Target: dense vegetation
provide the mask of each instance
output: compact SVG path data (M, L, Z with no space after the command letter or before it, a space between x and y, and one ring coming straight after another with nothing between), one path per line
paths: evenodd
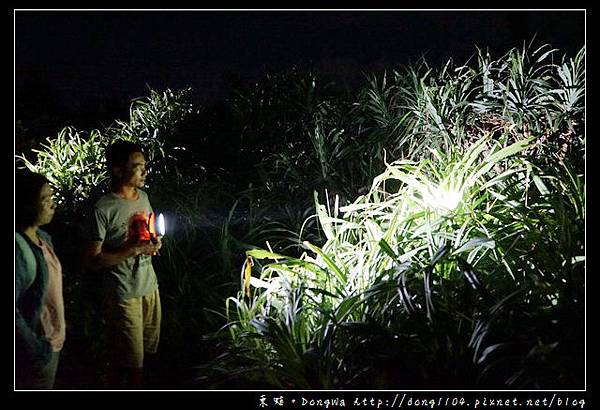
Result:
M169 388L582 388L584 370L585 240L585 77L585 49L572 57L546 46L515 48L496 60L480 49L466 64L429 67L426 61L369 77L360 90L346 90L312 72L295 70L268 75L258 83L236 85L226 103L210 107L192 107L190 90L155 92L132 103L129 121L117 121L106 130L80 131L68 126L37 150L18 157L17 163L48 175L59 193L61 208L50 228L64 266L68 333L59 380L63 388L100 388L105 362L96 278L80 269L78 245L90 204L106 186L103 150L115 137L136 140L147 146L151 169L148 191L154 207L165 214L170 227L160 256L155 259L163 301L163 337L156 363L151 364L158 376L154 385Z

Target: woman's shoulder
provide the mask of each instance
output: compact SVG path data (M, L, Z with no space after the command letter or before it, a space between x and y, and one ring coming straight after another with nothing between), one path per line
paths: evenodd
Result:
M15 232L15 238L16 244L15 251L18 253L22 253L25 248L29 247L28 241L26 237L27 236L20 232Z

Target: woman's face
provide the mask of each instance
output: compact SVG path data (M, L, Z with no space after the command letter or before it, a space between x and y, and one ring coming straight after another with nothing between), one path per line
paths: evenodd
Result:
M56 204L53 197L54 192L50 185L46 183L42 187L38 199L38 210L36 226L41 226L49 223L52 219L54 215Z

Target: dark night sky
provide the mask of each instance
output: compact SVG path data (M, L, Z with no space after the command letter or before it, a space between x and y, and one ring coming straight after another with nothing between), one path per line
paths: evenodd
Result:
M430 63L439 64L451 57L460 64L475 52L475 46L489 48L495 58L514 46L520 46L537 34L538 44L548 43L562 51L574 54L584 43L585 15L582 11L403 11L15 11L15 101L16 119L21 120L28 133L44 137L52 135L66 124L86 129L107 125L117 118L126 118L131 98L148 95L147 86L158 90L193 86L198 104L210 104L225 96L227 89L224 79L234 75L248 81L257 79L267 71L283 70L295 65L301 68L311 66L343 83L355 86L364 80L362 73L394 68L424 54Z

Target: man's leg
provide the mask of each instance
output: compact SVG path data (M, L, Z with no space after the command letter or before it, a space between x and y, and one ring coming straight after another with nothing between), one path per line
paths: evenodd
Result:
M143 318L144 328L143 332L144 336L144 368L154 373L155 371L154 360L158 347L160 337L161 319L161 306L159 292L157 288L154 292L142 298L143 312ZM157 384L154 380L148 378L148 386L151 387Z
M143 347L143 319L142 298L132 298L128 299L116 301L110 307L109 321L111 330L109 341L111 345L111 357L112 379L110 387L114 388L135 389L142 387Z

